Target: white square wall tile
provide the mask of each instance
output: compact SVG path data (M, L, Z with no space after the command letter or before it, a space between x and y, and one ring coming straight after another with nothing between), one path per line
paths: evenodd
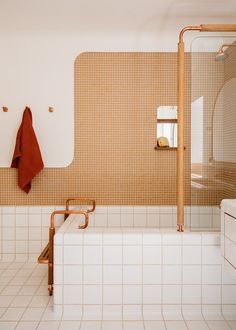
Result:
M103 283L106 284L122 284L122 266L120 265L104 265L103 268Z
M141 245L142 243L142 233L132 232L128 233L130 232L124 232L123 235L123 245Z
M159 214L147 214L147 227L151 227L158 228L160 225L160 221Z
M161 294L162 288L161 290L161 285L143 285L143 303L144 305L155 304L161 304Z
M201 246L183 246L183 264L201 264Z
M162 272L161 265L143 265L143 284L161 284L162 274Z
M82 239L82 235L76 235L80 237L80 241L81 242L76 244L80 244L84 243L84 245L101 245L102 243L102 232L100 233L89 232L85 232L83 236L84 238L83 242Z
M40 240L29 240L29 252L32 253L40 253L42 249L42 245Z
M63 262L63 248L60 246L55 246L54 249L54 260L55 264L62 264ZM65 251L64 252L65 254ZM66 262L66 259L65 260Z
M95 217L95 226L98 227L107 227L108 225L108 218L107 214L98 213L98 215L96 212Z
M29 227L29 240L41 240L41 228L35 227Z
M202 270L201 265L183 265L182 268L182 283L185 284L201 284L202 278Z
M41 215L42 214L31 214L33 215L29 215L29 226L32 227L41 227L42 222Z
M162 236L162 244L165 245L181 245L182 243L182 235L178 233L179 234L167 233L163 233Z
M223 285L222 288L222 303L225 304L234 304L236 305L236 285ZM236 310L236 306L235 307Z
M82 284L83 272L83 267L79 265L64 265L64 284L72 284L70 285L77 284Z
M28 253L28 241L16 241L16 253Z
M173 217L172 213L168 214L161 214L159 215L160 223L160 227L164 228L165 227L172 227L173 225Z
M183 285L182 290L182 303L185 304L201 304L201 286L199 285Z
M122 304L122 285L103 285L103 304L108 304L117 305Z
M202 303L205 304L220 304L221 302L221 286L219 285L203 285L202 288Z
M15 230L11 227L3 227L2 230L2 240L15 240Z
M134 212L134 227L146 227L147 221L147 219L146 214L135 214Z
M163 300L163 304L180 304L181 302L181 286L177 285L163 285L163 290L162 294L163 294L162 298Z
M14 227L15 225L15 215L13 214L3 214L2 217L2 226L5 227Z
M160 246L156 246L152 245L154 246L143 246L143 264L161 264L162 260L161 258L162 254L161 255L162 247Z
M120 232L113 233L109 232L110 233L104 233L103 236L103 244L106 245L121 245L122 243L122 233Z
M202 268L202 280L203 284L221 284L221 265L203 265Z
M165 284L180 284L181 282L181 273L182 275L181 266L179 265L174 265L176 266L168 265L163 265L162 274L163 278L162 279L162 283Z
M218 233L211 233L207 234L203 233L202 236L202 245L220 245L220 234Z
M64 285L64 304L71 305L78 305L82 304L82 286L80 285Z
M102 246L84 246L83 251L84 260L84 264L101 264L102 262Z
M163 246L163 264L181 264L181 246Z
M136 265L124 265L123 268L123 284L142 284L142 266Z
M123 304L141 304L142 302L142 286L140 285L123 285Z
M142 247L140 246L123 246L123 263L126 264L141 264L142 262Z
M17 206L15 209L15 213L18 214L28 214L28 208L29 210L28 206Z
M120 227L121 219L121 218L120 214L115 214L111 213L113 214L108 214L108 227Z
M157 233L152 233L150 229L150 232L144 232L143 235L143 245L161 245L162 243L162 237L161 233L155 232Z
M201 245L202 237L202 235L201 234L193 233L183 233L182 239L183 245Z
M92 305L102 304L102 286L100 285L84 285L83 288L83 304L87 304Z
M125 214L121 213L121 226L124 227L133 227L134 221L134 217L133 213L126 213L128 214L124 213Z
M220 246L202 246L202 260L203 264L221 264L221 255Z
M98 284L102 284L102 265L85 265L82 267L83 275L83 283L86 284L94 284L94 285ZM82 281L82 278L81 279Z
M16 240L28 240L28 227L16 227Z
M103 263L106 264L122 264L122 246L104 246L103 249Z
M4 254L15 254L15 241L3 241L2 244L2 253ZM7 255L5 256L5 260L7 260ZM10 258L9 261L11 260ZM10 257L9 255L8 257Z

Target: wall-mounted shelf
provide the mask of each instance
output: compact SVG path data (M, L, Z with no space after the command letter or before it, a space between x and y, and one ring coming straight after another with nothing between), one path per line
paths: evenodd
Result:
M157 145L154 149L159 151L160 149L161 151L172 150L173 151L179 149L176 147L157 147Z

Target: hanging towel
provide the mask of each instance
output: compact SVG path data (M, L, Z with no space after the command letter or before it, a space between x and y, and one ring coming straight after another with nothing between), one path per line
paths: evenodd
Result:
M27 193L29 193L31 186L31 181L44 167L39 146L37 140L33 127L32 122L32 114L30 108L26 107L24 111L22 121L18 131L16 139L16 143L11 166L13 168L18 168L18 183L19 187Z

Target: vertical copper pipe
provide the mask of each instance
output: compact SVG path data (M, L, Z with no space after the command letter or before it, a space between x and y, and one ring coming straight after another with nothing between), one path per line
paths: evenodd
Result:
M178 231L183 231L184 219L184 77L184 43L182 39L178 45L178 141L177 164L177 219Z

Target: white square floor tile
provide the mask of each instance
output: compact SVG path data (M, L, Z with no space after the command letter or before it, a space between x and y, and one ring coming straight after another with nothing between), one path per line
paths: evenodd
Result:
M164 330L166 329L164 321L146 321L144 322L145 328L145 330Z
M24 308L17 307L15 308L8 308L4 314L3 315L2 314L1 321L18 321L21 317L23 314L25 310Z
M61 321L60 325L59 330L78 330L80 326L80 321Z
M124 329L122 327L122 321L103 321L102 324L102 330L120 330Z
M163 317L166 322L166 320L170 321L175 320L173 321L179 320L183 320L181 305L163 305L162 307L162 311Z
M31 301L29 306L32 307L46 307L48 305L50 297L48 296L34 296Z
M206 322L204 321L186 321L186 323L188 327L189 330L207 330L209 329Z
M27 308L24 313L21 320L24 321L39 321L41 318L43 314L45 309L43 308L35 308L29 307L31 308Z
M227 322L231 328L232 330L236 330L236 321L227 321Z
M57 330L59 328L60 322L61 321L41 321L38 326L37 330Z
M100 330L101 328L101 321L82 321L80 326L80 330Z
M186 330L188 329L184 321L165 321L166 329L169 330Z
M7 330L14 330L16 328L17 322L1 322L0 320L0 329Z
M16 329L17 330L33 330L37 329L39 323L37 322L39 321L30 321L32 322L28 321L30 322L25 321L22 321L18 322Z
M123 329L126 330L144 330L144 325L142 321L124 321L123 324Z
M11 307L27 307L31 301L32 300L32 296L16 296L12 302L11 305Z
M101 304L99 305L83 305L83 320L86 321L98 320L102 320L102 306Z
M230 327L226 321L207 321L207 323L208 327L212 330L229 330L230 328Z

